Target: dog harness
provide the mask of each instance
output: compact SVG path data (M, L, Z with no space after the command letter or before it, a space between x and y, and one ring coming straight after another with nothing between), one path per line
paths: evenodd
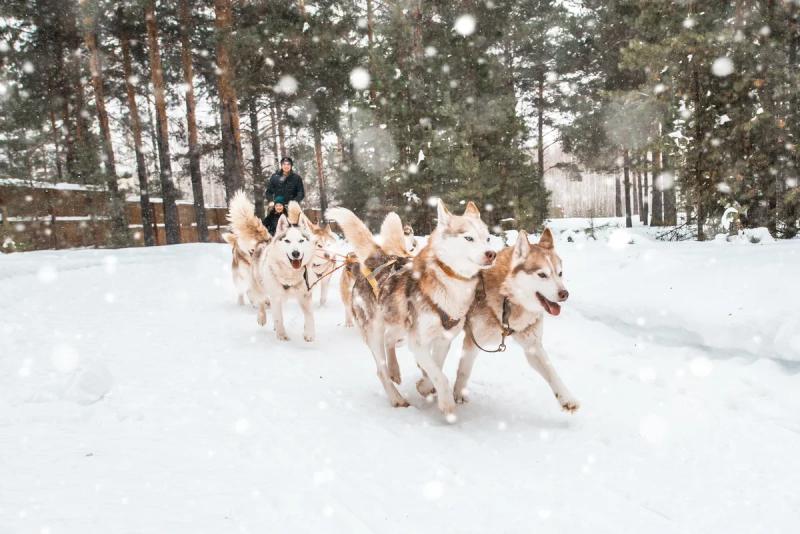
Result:
M370 285L375 297L378 298L380 290L379 285L376 278L379 273L388 267L395 264L398 260L397 257L382 264L374 270L370 270L367 266L362 263L360 265L361 273Z
M307 290L310 290L310 287L308 279L308 267L306 266L303 273L303 280L305 283ZM287 290L300 284L300 281L293 284L281 284L284 290ZM270 266L270 270L275 278L278 279L277 275Z
M509 322L511 311L511 303L509 298L504 296L502 303L502 309L500 325L501 325L501 341L497 349L492 350L488 350L479 345L475 338L468 318L466 324L466 328L470 335L471 340L481 351L491 353L504 352L507 347L505 343L506 338L516 333L510 326ZM486 298L485 281L481 273L480 275L481 281L481 289L476 296L475 302Z

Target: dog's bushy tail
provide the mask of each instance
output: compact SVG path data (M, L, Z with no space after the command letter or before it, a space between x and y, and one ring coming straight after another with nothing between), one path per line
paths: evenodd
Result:
M287 216L288 220L291 225L295 225L299 224L300 218L304 215L300 206L298 202L294 201L290 201L288 205Z
M362 221L351 211L345 208L338 207L328 209L326 214L328 219L335 220L344 233L347 240L353 247L358 260L363 263L368 258L381 250L374 241L373 235Z
M409 256L410 254L406 247L405 243L403 225L399 216L394 212L390 212L385 218L382 224L380 233L381 241L381 248L385 254L393 256Z
M255 214L255 207L250 201L244 190L240 190L235 193L233 198L230 203L227 218L234 235L251 239L257 242L269 241L270 237L269 233L261 221Z

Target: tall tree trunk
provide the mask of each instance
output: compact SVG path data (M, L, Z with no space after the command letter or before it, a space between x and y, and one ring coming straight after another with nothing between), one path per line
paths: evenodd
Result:
M642 185L642 171L639 169L637 169L636 174L636 190L637 194L636 199L638 211L640 222L645 223L646 221L644 214L644 205Z
M630 162L629 153L626 148L623 152L624 193L625 201L625 210L626 228L632 228L631 207L631 198L630 191L631 187L630 176Z
M157 31L157 24L155 12L155 0L147 0L145 7L145 16L147 29L151 76L155 97L157 136L156 137L159 151L160 173L166 237L167 244L181 243L179 216L176 203L176 190L172 180L171 165L169 150L169 136L163 75Z
M703 121L706 112L704 106L697 65L693 65L692 70L692 89L695 111L693 134L694 142L695 155L691 171L692 173L692 186L690 190L697 203L697 241L705 241L704 229L703 227L705 216L705 199L703 198L706 193L704 189L704 185L703 143L705 135L705 130Z
M661 154L660 150L653 151L652 172L652 212L650 220L651 226L661 226L664 224L663 220L662 193L660 189L656 187L657 179L661 172Z
M642 203L642 223L646 225L649 224L649 213L650 209L649 202L649 194L648 171L647 158L645 154L642 174L643 176Z
M279 160L283 157L287 155L286 150L286 146L285 139L286 139L283 121L282 118L282 110L279 102L277 100L274 102L275 108L275 117L277 121L278 134L279 140L279 147L280 153Z
M64 63L64 72L65 120L69 116L70 134L70 140L68 158L68 172L72 178L80 183L85 183L97 173L95 148L89 138L89 115L85 107L85 89L81 70L80 47L82 40L81 35L78 29L76 16L77 10L72 6L65 11L65 17L63 21L63 44L67 60Z
M249 115L251 134L251 141L253 160L252 173L256 215L260 218L265 217L265 209L264 207L266 186L263 174L262 167L261 147L259 136L259 127L256 97L251 97L248 102L249 106Z
M366 0L367 14L367 26L368 48L368 53L370 72L373 77L377 77L377 69L375 68L374 53L374 29L373 4L372 0ZM370 102L376 105L376 80L373 80L369 87Z
M103 81L99 53L97 47L97 35L93 18L87 14L83 21L84 29L84 41L89 53L90 72L94 91L95 102L102 138L106 184L110 195L108 199L111 210L112 229L111 234L111 243L113 247L122 247L130 244L124 201L118 186L118 179L115 166L115 158L107 112L105 106ZM85 0L81 0L81 6L85 8Z
M190 36L193 28L192 24L189 0L180 0L179 9L181 32L181 54L186 91L185 95L187 119L189 158L189 167L193 193L193 201L198 241L207 242L209 237L204 198L200 162L200 151L198 143L198 136L195 112L195 100L193 82L193 71L191 51Z
M314 129L314 133L315 153L319 187L320 205L321 213L323 218L327 208L327 199L324 175L322 146L321 143L321 129L318 123L315 122Z
M615 217L620 217L623 215L622 204L622 198L620 176L617 174L615 177Z
M229 42L232 25L231 0L214 0L215 16L215 25L217 36L217 62L220 72L218 79L218 89L220 101L222 147L223 155L223 178L227 200L230 201L234 193L243 188L243 168L237 95L233 83L233 67L231 63L229 52L230 46Z
M675 187L674 182L670 186L663 191L663 223L667 226L673 226L677 225L677 207ZM667 154L663 152L662 157L663 166L662 172L671 172L671 164Z
M55 113L52 107L49 111L49 115L53 140L55 148L55 160L58 182L63 182L63 175L60 151L59 135L59 131L56 125Z
M544 112L544 78L545 74L543 70L539 74L537 82L537 122L538 144L537 148L538 176L539 184L543 186L544 182L544 143L543 134Z
M270 103L271 122L271 126L272 140L274 156L273 160L274 167L277 167L282 154L278 140L277 127L276 107L276 103L274 99Z
M145 246L151 246L155 245L152 208L149 201L148 180L146 165L142 149L141 126L133 79L130 51L130 38L124 25L122 8L120 7L117 12L118 24L120 28L119 40L121 45L123 64L123 75L125 80L126 92L134 144L137 173L140 191L140 206L143 231L143 238Z

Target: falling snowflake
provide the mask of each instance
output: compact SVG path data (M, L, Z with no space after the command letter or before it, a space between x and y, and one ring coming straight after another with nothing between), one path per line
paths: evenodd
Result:
M476 20L471 14L465 14L458 17L455 22L454 29L456 32L465 37L473 34L476 28Z
M51 265L45 265L38 270L37 277L39 281L45 284L49 284L55 281L58 277L58 273L55 267Z
M298 86L298 82L293 76L289 75L285 75L280 78L278 82L273 88L276 93L280 93L290 95L296 93Z
M365 68L361 67L355 67L350 73L350 83L353 88L357 90L364 90L368 88L371 81L371 77L369 72Z
M714 75L720 77L725 77L731 75L734 71L734 64L732 60L728 57L719 57L713 61L711 70Z
M656 177L654 185L657 190L662 191L668 190L673 188L674 182L674 174L667 172L665 172Z

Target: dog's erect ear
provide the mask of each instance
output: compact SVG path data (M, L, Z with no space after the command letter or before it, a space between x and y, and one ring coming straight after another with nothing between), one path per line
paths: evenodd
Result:
M545 228L545 229L541 236L539 240L538 245L539 246L546 249L554 249L554 240L552 232L549 228Z
M520 230L518 234L517 240L514 246L513 255L514 259L523 259L527 257L530 251L530 245L527 234L524 230Z
M335 235L332 230L330 223L327 223L323 228L323 232L331 237L335 239Z
M314 224L307 217L303 216L299 218L298 228L305 234L309 235L313 234L313 228Z
M451 216L450 212L444 204L444 203L441 199L437 199L437 226L443 226L447 224Z
M283 235L290 227L290 223L285 215L281 215L276 226L275 236Z
M464 212L464 216L467 216L476 218L480 218L480 211L476 205L473 201L469 201Z

